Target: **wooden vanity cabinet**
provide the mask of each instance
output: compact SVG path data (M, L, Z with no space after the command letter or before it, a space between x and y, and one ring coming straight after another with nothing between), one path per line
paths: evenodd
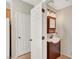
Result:
M56 44L51 42L47 42L47 59L55 59L60 56L60 42L56 43Z

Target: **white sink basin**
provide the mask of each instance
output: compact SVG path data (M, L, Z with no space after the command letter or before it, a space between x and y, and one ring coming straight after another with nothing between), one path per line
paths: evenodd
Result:
M58 37L46 40L49 42L56 43L58 43L60 40L60 38L56 38Z

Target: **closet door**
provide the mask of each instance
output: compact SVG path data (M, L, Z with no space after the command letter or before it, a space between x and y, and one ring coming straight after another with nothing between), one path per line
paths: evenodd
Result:
M37 5L31 10L31 41L32 39L31 44L31 59L42 59L43 58L42 55L43 57L42 52L43 54L42 49L42 16L43 18L42 13L42 3L41 3Z
M30 52L29 47L29 36L28 25L29 21L28 23L29 17L30 16L24 13L21 13L17 12L16 15L16 56L19 56L24 54Z

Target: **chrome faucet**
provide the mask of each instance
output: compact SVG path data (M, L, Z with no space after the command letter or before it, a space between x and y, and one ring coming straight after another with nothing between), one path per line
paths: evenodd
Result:
M51 35L50 38L51 40L53 37L53 35Z

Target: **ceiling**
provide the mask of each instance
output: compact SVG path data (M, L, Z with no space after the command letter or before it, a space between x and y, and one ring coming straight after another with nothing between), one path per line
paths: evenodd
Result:
M32 5L36 5L42 1L40 0L21 0L28 3Z
M72 0L54 0L53 3L51 2L47 4L49 5L57 10L59 10L67 7L72 5Z
M60 10L61 9L72 5L72 0L50 0L52 1L47 4L49 5L57 10ZM28 3L34 6L34 5L38 5L36 4L40 3L41 0L21 0Z

